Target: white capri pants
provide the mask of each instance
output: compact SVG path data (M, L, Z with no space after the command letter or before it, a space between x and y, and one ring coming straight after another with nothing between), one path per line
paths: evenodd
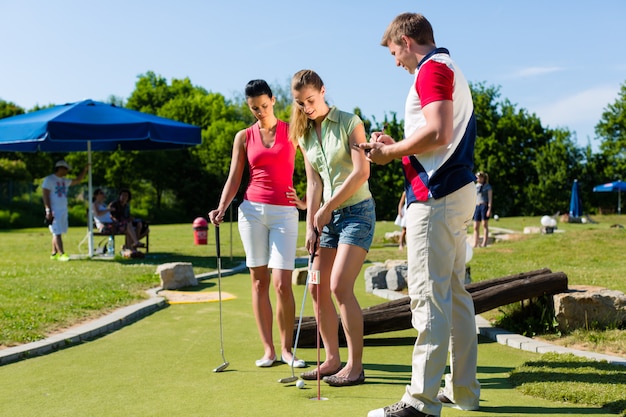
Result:
M274 269L293 270L295 266L295 254L298 235L298 209L293 206L284 206L252 202L245 199L238 209L238 227L246 255L246 267L267 266Z

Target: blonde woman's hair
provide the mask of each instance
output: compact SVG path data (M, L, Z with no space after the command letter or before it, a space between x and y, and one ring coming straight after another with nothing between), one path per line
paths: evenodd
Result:
M398 45L402 45L402 36L407 36L413 39L420 45L426 45L435 44L434 33L431 24L423 15L416 13L404 13L397 16L388 26L381 40L381 46L387 47L391 41Z
M299 138L303 137L313 125L313 121L309 120L304 111L303 107L294 101L292 107L291 117L289 127L289 134L291 141L297 144ZM312 70L300 70L292 77L291 86L292 91L299 91L305 87L312 87L320 92L324 84L320 76Z

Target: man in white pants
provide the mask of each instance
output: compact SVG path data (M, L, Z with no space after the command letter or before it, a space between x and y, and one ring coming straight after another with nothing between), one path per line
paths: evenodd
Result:
M370 143L361 145L372 163L384 164L401 157L405 175L408 276L408 283L413 325L418 332L412 358L412 378L401 400L393 405L370 411L368 417L420 417L440 415L442 404L464 410L477 410L479 406L480 385L476 378L477 340L473 300L464 287L466 248L466 223L470 221L475 207L475 193L473 163L476 125L471 94L468 84L445 48L437 48L430 23L421 14L405 13L396 17L386 30L380 45L388 47L397 64L416 76L407 96L405 111L405 139L397 142L381 132L373 132ZM441 380L445 371L449 349L451 374L445 376L445 387L440 391Z
M65 178L71 168L69 164L64 160L60 160L55 163L54 173L44 178L42 185L46 219L49 224L49 228L52 234L52 251L50 260L69 261L69 256L64 253L62 234L67 233L68 227L68 216L67 195L69 187L80 183L87 173L88 167L87 165L78 177L74 179Z

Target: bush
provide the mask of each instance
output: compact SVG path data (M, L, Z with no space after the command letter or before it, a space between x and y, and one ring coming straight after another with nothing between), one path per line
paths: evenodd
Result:
M173 208L169 207L164 207L160 208L155 208L151 211L150 216L143 216L143 218L148 218L151 224L173 224L188 223L191 225L194 219L188 219L182 209ZM141 217L138 212L134 217Z
M8 204L8 210L0 210L0 229L15 229L31 227L37 227L43 224L44 213L41 204L21 201L14 201Z

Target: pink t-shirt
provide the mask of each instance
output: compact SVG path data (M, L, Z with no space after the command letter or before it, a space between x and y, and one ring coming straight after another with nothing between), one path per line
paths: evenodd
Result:
M250 174L250 181L244 196L245 199L254 202L285 206L295 206L287 199L286 194L293 183L293 176L295 156L295 146L290 142L288 134L288 123L279 120L276 127L275 141L272 147L266 148L263 143L258 123L246 129L246 150Z

